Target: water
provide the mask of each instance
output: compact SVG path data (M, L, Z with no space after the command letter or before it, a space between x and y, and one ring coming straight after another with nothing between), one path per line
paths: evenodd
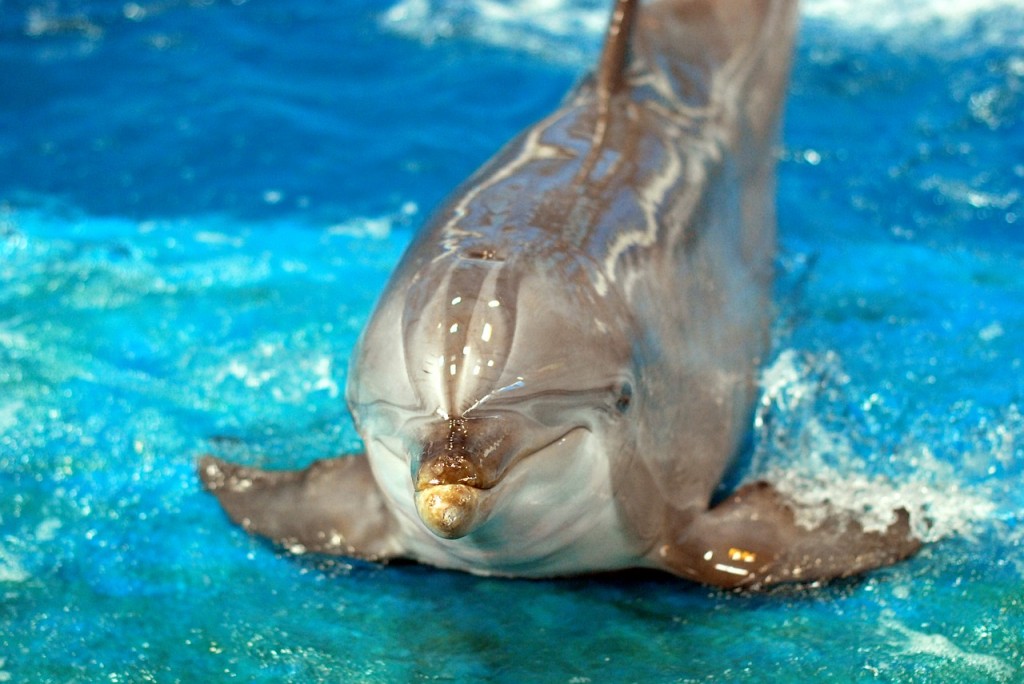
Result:
M1010 2L975 3L968 11L934 0L905 3L816 0L806 3L781 156L779 321L746 477L770 476L799 497L860 509L869 522L896 504L911 508L929 545L913 560L858 580L751 596L725 594L648 572L555 581L489 580L412 565L387 566L286 555L232 527L195 481L193 459L203 451L284 468L359 447L341 398L350 349L392 265L431 207L514 132L552 108L595 53L606 8L589 0L330 2L4 2L0 17L0 681L551 681L1024 681L1024 243L1024 13Z

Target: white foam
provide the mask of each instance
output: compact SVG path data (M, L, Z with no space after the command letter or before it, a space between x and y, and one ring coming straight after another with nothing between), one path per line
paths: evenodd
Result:
M23 30L25 35L32 37L37 37L70 34L79 34L92 41L102 38L104 32L102 27L87 18L84 14L64 15L59 14L55 4L36 7L30 7L26 13Z
M1008 548L1019 549L1024 549L1024 511L1022 511L1014 522L1013 526L1006 536L1006 544ZM1013 565L1018 577L1024 581L1024 554L1019 553L1007 558Z
M787 348L763 371L761 404L756 419L758 446L748 479L763 479L771 482L802 506L797 521L812 528L826 516L843 511L856 517L867 530L883 530L894 521L894 511L903 508L910 513L914 534L927 543L950 537L973 537L997 517L997 501L1002 498L997 481L989 486L968 482L963 471L963 464L974 459L989 465L1002 461L999 450L992 450L986 439L976 445L977 453L958 455L956 467L936 454L930 445L913 438L892 453L875 455L869 460L860 455L865 446L857 443L857 431L842 421L829 420L825 417L839 415L854 398L843 391L850 381L843 369L839 355L831 351L819 357ZM899 477L877 473L882 463L902 472ZM1016 430L993 420L993 439L1001 429ZM872 395L860 403L878 401ZM1004 420L1013 422L1013 415L1008 414Z
M599 45L599 39L608 20L611 0L471 0L455 3L439 0L399 0L381 15L381 23L386 29L428 44L455 37L466 38L490 45L533 53L551 61L589 64ZM1020 7L1019 0L974 0L970 2L951 2L940 0L806 0L800 4L803 19L826 23L842 32L886 38L912 49L926 49L929 42L954 37L970 29L975 18L987 12ZM988 41L1024 43L1012 29L1005 35L985 36Z
M894 634L902 637L903 643L900 652L905 655L914 656L931 656L945 660L960 663L975 671L980 676L993 677L998 681L1009 681L1016 673L1016 669L1001 659L991 655L964 650L942 634L913 630L897 619L890 616L881 620L879 632L890 641Z
M13 400L0 405L0 434L2 434L18 425L19 419L19 412L23 409L25 405L24 401L18 400ZM3 344L3 338L0 336L0 344Z
M227 246L241 249L245 244L245 239L238 235L230 235L223 232L209 230L211 231L199 230L194 235L194 239L198 242L210 245L216 245Z
M56 538L57 533L62 526L62 521L58 518L52 517L48 517L39 522L35 531L35 539L40 542L51 541Z
M383 28L428 44L454 37L468 38L486 44L538 54L549 60L559 62L578 62L595 52L598 38L607 22L610 6L608 2L556 0L473 0L463 3L454 3L441 0L400 0L381 16Z
M326 231L329 236L344 236L358 238L368 238L382 241L390 236L394 221L391 217L384 216L380 217L357 217L329 226Z
M308 401L311 395L323 392L332 399L340 396L342 390L338 380L340 374L331 356L311 350L307 341L308 331L300 331L286 339L273 335L256 341L254 346L235 355L224 359L211 372L210 386L224 391L224 382L229 379L237 380L248 390L267 390L275 402L282 404L302 404Z
M20 583L30 579L31 575L23 566L20 559L9 549L9 539L0 544L0 583Z
M890 0L804 0L801 4L802 17L821 19L853 31L879 33L893 33L926 27L951 33L962 30L979 14L1003 8L1020 8L1019 0L973 0L966 2L943 0L901 0L897 3Z

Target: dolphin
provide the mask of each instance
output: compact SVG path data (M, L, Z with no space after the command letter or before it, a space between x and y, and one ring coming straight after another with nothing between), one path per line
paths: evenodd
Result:
M758 368L768 351L775 238L773 154L787 81L797 12L795 0L658 0L642 7L634 0L616 0L597 68L578 84L555 111L520 134L453 193L412 241L387 285L353 353L346 396L366 452L315 462L304 470L270 471L203 457L198 474L234 522L289 549L380 560L403 558L483 575L542 577L639 567L663 570L690 580L726 588L828 580L899 561L918 550L905 509L894 511L888 529L867 530L851 515L835 514L809 526L800 522L798 505L766 481L747 484L715 504L715 492L750 431Z

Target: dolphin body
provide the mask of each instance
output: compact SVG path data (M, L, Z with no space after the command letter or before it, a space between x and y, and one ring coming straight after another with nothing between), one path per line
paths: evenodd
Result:
M267 471L204 457L199 475L234 521L299 553L304 550L381 560L400 558L481 574L536 577L636 567L656 568L711 585L752 587L849 575L900 560L918 549L905 510L895 511L888 530L866 531L852 516L827 518L811 529L797 523L797 505L764 481L744 486L712 508L712 496L749 431L758 368L768 346L775 237L773 154L795 30L794 0L659 0L642 8L633 0L617 0L597 70L575 87L557 110L522 133L457 189L411 244L390 280L353 355L346 395L367 453L318 461L302 471Z

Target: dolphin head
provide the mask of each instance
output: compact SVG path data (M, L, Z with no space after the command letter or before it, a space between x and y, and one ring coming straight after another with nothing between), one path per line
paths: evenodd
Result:
M490 528L493 532L536 525L538 516L549 515L548 525L567 524L557 519L587 514L573 505L572 489L585 488L590 470L603 468L601 449L621 449L634 403L631 324L619 299L589 265L558 250L506 255L495 249L477 247L444 251L431 258L404 262L378 305L353 358L347 394L378 482L395 508L418 520L437 537L454 540Z

